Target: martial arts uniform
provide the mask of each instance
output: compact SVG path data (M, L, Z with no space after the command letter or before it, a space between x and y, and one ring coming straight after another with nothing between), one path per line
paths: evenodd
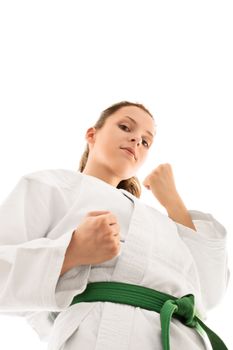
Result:
M23 175L14 188L4 200L0 208L0 312L24 317L37 333L42 341L48 342L48 350L162 350L160 317L159 313L129 305L107 302L84 302L71 305L74 296L83 292L89 282L108 281L116 281L139 285L179 297L191 293L195 296L195 304L199 316L203 321L207 320L207 312L218 304L225 294L229 281L230 275L227 252L227 233L225 227L210 214L195 210L188 210L197 231L175 222L170 218L125 190L117 188L95 177L76 171L61 169L48 169ZM81 265L73 268L60 276L66 250L72 237L73 232L87 213L95 210L109 210L115 215L120 226L120 252L116 257L98 265ZM172 349L187 350L207 350L207 341L192 328L186 326L176 319L172 318L170 328L170 340Z

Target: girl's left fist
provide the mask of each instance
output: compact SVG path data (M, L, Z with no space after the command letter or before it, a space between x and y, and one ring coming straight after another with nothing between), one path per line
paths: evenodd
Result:
M179 195L176 188L173 174L171 165L168 163L163 163L165 164L161 164L156 168L148 175L146 177L143 182L143 184L147 189L151 190L154 195L162 205L166 207L168 205L178 199L180 199Z

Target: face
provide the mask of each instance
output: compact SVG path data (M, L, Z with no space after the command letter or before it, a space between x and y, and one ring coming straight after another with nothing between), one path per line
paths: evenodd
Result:
M131 178L144 162L153 143L153 135L155 135L155 125L154 121L150 115L140 108L135 106L126 106L121 108L109 117L107 119L104 126L100 129L90 128L87 130L86 137L89 147L88 166L103 167L121 180ZM131 149L136 156L124 149L126 147Z

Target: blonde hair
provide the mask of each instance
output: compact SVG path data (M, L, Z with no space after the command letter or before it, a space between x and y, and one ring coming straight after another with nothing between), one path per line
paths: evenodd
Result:
M126 106L135 106L140 108L146 112L150 115L152 119L154 119L152 115L148 110L149 109L145 108L143 104L126 101L122 101L117 103L116 103L107 108L101 113L99 118L96 122L94 126L97 129L101 129L105 123L106 119L119 109ZM121 181L118 183L117 188L121 188L126 190L135 196L139 198L140 198L141 192L141 186L139 181L137 177L135 176ZM87 143L84 151L81 157L79 164L79 169L77 169L81 172L83 171L86 165L89 153L89 147L88 143Z

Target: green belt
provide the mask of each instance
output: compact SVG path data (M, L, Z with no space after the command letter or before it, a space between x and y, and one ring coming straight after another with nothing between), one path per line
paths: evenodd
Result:
M203 335L205 331L210 341L213 350L227 350L226 346L221 339L198 318L197 315L194 304L194 294L189 294L185 295L180 298L177 298L171 295L148 288L142 286L119 282L96 282L92 283L89 283L83 293L76 295L73 299L70 305L81 302L105 301L131 305L160 313L160 318L162 334L162 340L163 350L170 350L170 344L169 339L170 321L172 316L180 321L185 325L196 329L199 333Z

